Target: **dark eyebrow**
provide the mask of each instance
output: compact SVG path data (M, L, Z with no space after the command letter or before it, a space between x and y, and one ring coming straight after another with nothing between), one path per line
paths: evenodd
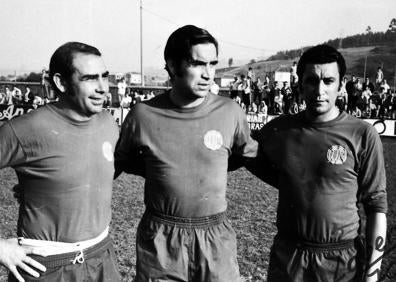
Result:
M96 79L100 76L97 74L86 74L81 76L80 75L80 80L85 80Z
M85 74L80 77L80 80L86 80L95 79L99 78L99 74ZM103 73L100 75L103 77L108 77L109 75L109 71L107 71Z
M208 62L206 62L198 60L192 60L191 59L190 64L195 65L206 65L208 63L211 65L217 65L218 63L218 61L217 60Z

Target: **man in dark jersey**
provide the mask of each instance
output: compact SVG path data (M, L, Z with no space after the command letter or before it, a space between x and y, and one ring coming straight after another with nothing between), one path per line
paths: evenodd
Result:
M15 169L19 180L20 196L20 204L17 233L19 238L5 240L0 238L0 263L6 266L10 271L9 281L70 281L118 281L119 277L114 252L108 230L111 217L111 208L112 182L114 171L114 161L113 154L118 134L118 129L113 119L102 107L105 95L109 90L108 73L100 53L96 48L79 42L69 42L59 47L51 57L50 66L50 80L59 97L59 102L47 105L22 116L8 121L0 127L0 168L11 167Z
M167 70L171 78L172 89L150 100L136 105L132 108L123 124L115 155L116 176L122 171L141 174L145 177L145 200L146 210L138 228L137 237L137 268L136 281L220 281L229 282L240 281L236 252L236 234L226 218L226 191L228 158L233 154L246 157L255 157L257 152L257 143L251 139L246 117L238 105L230 99L209 93L210 86L214 79L215 67L218 61L218 45L216 39L205 30L191 25L187 25L173 32L167 42L164 54Z
M386 182L382 145L378 134L372 126L339 110L335 103L346 68L344 59L338 51L328 45L319 45L306 51L300 59L297 70L300 92L307 105L307 110L293 116L282 116L265 125L258 135L260 161L254 165L248 165L249 169L264 180L279 190L279 200L277 218L278 232L271 250L268 281L376 281L381 263L381 257L385 243L387 202L385 186ZM359 235L361 226L358 211L358 202L363 205L367 217L366 230L366 240L367 258Z

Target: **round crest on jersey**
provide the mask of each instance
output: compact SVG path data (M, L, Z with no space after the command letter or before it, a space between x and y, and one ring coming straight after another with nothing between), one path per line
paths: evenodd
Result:
M346 161L347 157L347 151L343 146L339 145L333 145L328 149L327 154L327 159L330 163L335 164L342 164Z
M204 137L204 143L206 147L212 150L216 150L220 149L223 144L223 139L221 133L215 130L211 130L207 132Z

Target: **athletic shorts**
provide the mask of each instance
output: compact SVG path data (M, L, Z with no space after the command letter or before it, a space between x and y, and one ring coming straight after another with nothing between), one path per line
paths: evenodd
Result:
M302 242L294 242L280 239L276 237L273 245L271 249L270 260L268 272L268 282L330 282L337 281L341 282L352 281L363 281L365 256L363 245L359 239L351 240L328 244L318 244Z
M184 218L169 216L146 210L142 220L139 225L137 236L137 249L136 282L178 281L209 282L240 282L239 268L237 263L236 240L236 235L230 223L226 218L226 214L222 213L206 217L196 218Z
M17 270L25 280L27 282L39 281L42 282L78 282L82 281L103 282L107 282L120 281L121 279L117 268L117 264L114 250L111 239L108 235L106 238L97 244L83 251L84 255L84 261L81 263L76 262L74 265L72 262L78 254L74 253L69 253L44 257L31 255L31 257L42 264L47 268L46 272L40 272L40 277L36 278L19 269ZM10 282L17 282L16 278L10 273L8 280Z

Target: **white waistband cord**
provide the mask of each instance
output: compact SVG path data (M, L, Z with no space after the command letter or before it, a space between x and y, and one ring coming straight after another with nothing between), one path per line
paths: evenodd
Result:
M33 249L42 251L47 256L51 255L55 255L73 252L80 252L73 261L73 263L81 263L84 261L83 250L88 248L100 242L108 236L109 227L107 226L103 232L96 237L92 239L87 240L73 243L68 243L52 241L41 240L33 239L27 239L22 237L18 237L18 245L32 247Z
M85 260L83 250L81 250L76 256L72 261L71 259L72 264L80 263L79 264L85 263L84 262Z

